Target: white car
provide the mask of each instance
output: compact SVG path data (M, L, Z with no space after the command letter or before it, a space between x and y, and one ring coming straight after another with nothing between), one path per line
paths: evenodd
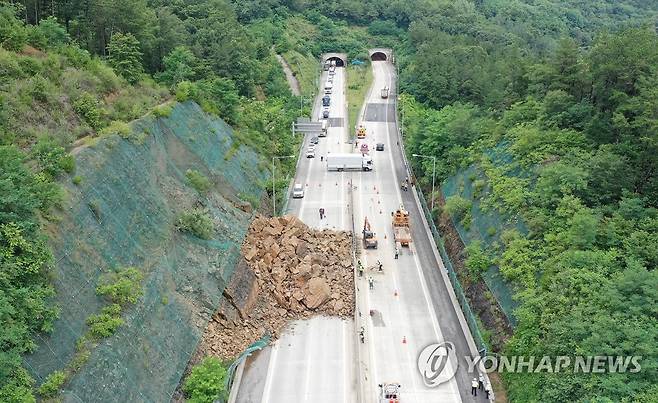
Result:
M309 148L306 153L306 157L309 158L315 158L315 149L313 148Z
M296 183L293 188L293 198L303 198L304 196L304 190L302 184Z

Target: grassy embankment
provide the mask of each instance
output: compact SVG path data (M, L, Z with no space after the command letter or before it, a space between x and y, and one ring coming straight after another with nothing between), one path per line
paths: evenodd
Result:
M361 66L347 66L347 91L348 113L348 119L347 126L351 136L353 136L358 116L368 91L373 82L373 73L370 65L365 65Z

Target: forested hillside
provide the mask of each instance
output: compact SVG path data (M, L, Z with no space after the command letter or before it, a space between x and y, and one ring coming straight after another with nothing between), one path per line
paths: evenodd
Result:
M126 138L132 135L128 123L143 116L166 117L171 113L171 102L194 100L205 110L222 118L233 126L239 139L266 157L278 153L291 154L298 146L289 129L292 119L299 114L299 102L291 97L285 78L272 50L274 39L266 27L240 24L231 5L222 1L181 3L168 7L138 2L110 3L102 2L0 3L0 274L0 305L2 352L0 356L0 401L32 401L35 386L42 397L57 392L66 378L58 372L43 385L38 385L21 365L21 355L35 350L35 333L50 331L59 309L52 302L51 269L55 263L43 227L58 224L59 210L68 197L58 182L65 181L79 185L86 179L76 173L74 155L82 147L93 147L104 137L117 134ZM285 160L279 186L286 186L285 175L295 164ZM136 144L145 139L131 138ZM259 200L249 200L257 207Z
M443 212L464 228L475 225L472 205L476 200L483 214L506 217L526 229L523 233L513 230L500 234L500 243L466 245L467 282L478 281L481 272L494 263L515 292L517 325L501 353L528 356L588 355L643 356L640 374L509 374L505 375L510 401L652 401L656 394L658 355L658 275L657 271L658 229L658 108L658 38L655 31L655 4L628 2L592 17L596 2L578 10L582 24L559 22L563 11L555 13L539 4L520 8L521 2L496 2L497 10L485 2L473 10L492 34L486 36L478 25L459 30L460 15L451 15L439 23L432 19L411 23L403 56L404 115L408 152L437 156L437 179L444 180L470 167L474 173L458 186L475 189L473 199L456 195L447 199ZM528 18L520 27L505 18L512 11L502 3L508 3ZM419 167L426 192L432 176L431 160ZM488 228L490 237L501 228ZM563 8L579 6L562 1Z
M505 379L510 401L654 401L658 393L658 47L658 4L652 0L366 0L267 0L131 0L55 0L48 2L26 0L0 4L0 359L0 401L34 401L35 383L21 363L21 355L34 350L36 333L50 330L59 310L47 302L54 292L49 279L52 256L43 227L57 222L54 213L67 197L58 182L78 182L73 155L79 147L93 147L100 138L113 134L128 135L127 123L144 115L167 116L173 102L192 100L234 126L238 138L265 156L294 154L299 141L289 133L292 120L309 109L291 95L274 53L284 54L301 83L303 96L313 95L318 56L325 51L343 51L352 59L366 59L368 46L393 47L399 64L407 152L437 156L437 178L440 182L468 169L478 172L469 185L482 191L478 201L487 212L521 222L527 232L505 231L496 245L467 245L469 281L478 281L482 270L494 263L514 291L518 305L514 333L499 353L522 355L643 355L640 374L508 374ZM436 212L467 227L472 219L471 200L456 195ZM432 163L411 160L425 192L430 190ZM281 160L286 173L293 169L294 160ZM276 187L288 185L283 174Z

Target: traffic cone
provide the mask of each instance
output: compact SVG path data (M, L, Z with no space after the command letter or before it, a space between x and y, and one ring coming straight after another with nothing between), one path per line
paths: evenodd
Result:
M406 336L403 336L403 338L402 343L405 344L407 343Z
M394 296L397 297L398 295L398 291L396 290L398 289L394 290Z

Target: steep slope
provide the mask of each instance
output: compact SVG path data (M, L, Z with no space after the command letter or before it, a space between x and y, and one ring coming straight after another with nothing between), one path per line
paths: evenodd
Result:
M78 185L67 185L69 197L55 224L49 226L51 243L56 258L54 281L61 313L50 335L42 338L38 349L25 360L39 384L50 373L64 368L69 380L63 391L64 401L168 401L175 388L208 320L219 304L223 289L233 274L240 246L252 216L250 205L239 199L258 200L262 195L261 183L265 178L256 153L233 142L231 128L222 121L205 114L196 103L189 102L172 107L169 117L148 117L135 121L125 139L114 135L75 150ZM97 294L97 286L106 274L126 267L135 267L143 274L142 295L123 315L124 324L109 338L95 339L89 335L88 318L109 304ZM210 218L214 230L204 239L183 231L181 217L193 211ZM209 186L193 188L193 177L208 178Z

